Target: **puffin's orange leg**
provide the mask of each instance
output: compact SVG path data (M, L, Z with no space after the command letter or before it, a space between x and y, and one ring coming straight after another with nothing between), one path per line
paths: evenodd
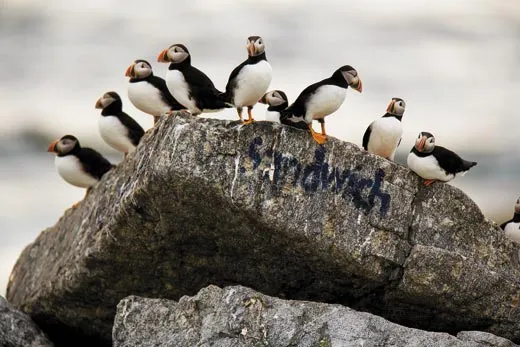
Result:
M309 129L311 132L311 134L315 141L319 144L324 144L327 140L327 139L326 135L322 134L316 133L312 127L312 123L310 124L309 125Z
M425 179L424 184L426 186L428 186L435 182L437 180L428 180L430 179L426 180Z
M320 120L321 126L322 135L326 136L325 126L325 122L324 119L322 119Z
M237 108L236 111L237 109L237 113L240 121L243 122L242 109L243 108Z
M79 204L82 202L80 201L77 202L72 205L72 208L75 209L79 206ZM93 187L90 187L86 189L85 198L88 195L92 188Z
M244 121L244 124L249 124L255 121L253 118L252 113L252 107L249 107L248 105L248 120Z

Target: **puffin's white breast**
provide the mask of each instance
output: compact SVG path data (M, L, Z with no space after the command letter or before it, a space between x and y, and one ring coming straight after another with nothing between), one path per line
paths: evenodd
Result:
M322 85L315 92L309 96L306 105L306 113L305 118L308 123L313 119L320 119L338 110L344 101L346 96L346 89L333 85Z
M238 83L235 87L234 96L233 100L235 107L251 106L257 103L260 98L265 94L272 80L272 69L270 64L265 59L257 63L245 65L240 71L236 78Z
M102 138L106 142L115 149L124 153L135 151L135 147L132 143L128 137L128 130L120 121L117 117L113 116L100 116L98 123L99 130Z
M179 103L185 107L192 113L197 114L201 113L201 110L197 107L194 99L190 97L190 88L184 77L183 73L178 70L168 70L165 79L168 89L172 95Z
M268 121L273 122L280 123L280 112L276 111L269 111L267 110L265 114L265 120Z
M452 174L447 174L439 165L438 161L433 155L429 155L425 157L419 157L414 152L410 152L407 159L407 164L409 168L424 179L431 179L440 180L446 182L452 180L456 176Z
M171 110L167 103L163 100L161 95L161 91L156 88L151 84L145 81L140 81L142 82L129 83L128 88L128 97L134 106L143 112L155 116L159 116Z
M402 124L400 121L393 117L386 117L375 120L371 125L371 132L367 147L369 152L379 155L385 158L393 160L399 142L402 136L403 131Z
M97 180L95 178L83 171L81 163L77 157L73 155L62 156L64 157L55 156L55 166L59 174L64 180L70 184L78 187L87 188L92 186L96 184Z
M515 242L520 243L520 223L510 222L505 226L504 230L506 237Z

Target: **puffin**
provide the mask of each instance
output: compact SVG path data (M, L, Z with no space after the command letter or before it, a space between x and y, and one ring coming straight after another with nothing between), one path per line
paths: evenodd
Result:
M99 129L101 136L105 142L115 149L124 153L124 159L129 152L133 152L139 143L144 133L143 128L132 118L122 110L122 102L120 97L115 91L109 91L99 98L95 105L95 109L102 109L98 124Z
M252 109L259 99L267 91L272 79L272 69L266 57L264 40L259 36L248 36L246 47L248 52L248 58L234 69L231 73L228 80L223 98L225 102L232 105L236 108L239 119L245 124L253 123ZM245 106L248 110L248 120L243 121L242 112Z
M362 144L363 148L370 153L376 154L389 160L393 161L398 146L399 146L403 132L403 129L401 121L405 110L406 105L403 99L394 97L391 100L384 115L380 118L374 121L369 125L364 134Z
M349 65L344 65L338 69L329 77L313 84L303 90L293 104L283 111L281 117L282 124L285 119L293 117L302 117L307 125L313 138L318 144L322 144L326 142L325 122L324 118L339 109L346 97L346 91L349 86L360 93L362 92L362 82L356 70ZM312 127L312 120L318 120L321 124L321 134L315 132Z
M158 62L166 63L170 63L165 79L167 87L172 96L194 115L199 115L204 112L216 112L226 108L230 108L234 106L225 102L223 98L224 93L216 89L213 83L208 76L201 71L191 65L191 56L186 46L179 44L174 44L162 51L157 58Z
M514 207L514 214L512 219L503 223L499 226L504 230L506 236L513 241L520 243L520 198L518 198Z
M265 120L271 122L282 123L281 118L281 114L289 105L287 96L283 91L279 90L274 90L264 94L258 102L264 104L268 105L265 116ZM293 117L287 117L283 119L283 124L305 130L309 128L302 117L291 116Z
M421 132L416 140L415 145L410 152L407 159L407 164L409 168L425 180L424 184L429 185L436 181L448 182L458 176L463 176L471 168L477 164L477 162L467 161L463 159L455 153L443 147L435 145L435 138L430 132Z
M154 75L150 64L147 60L137 59L126 69L125 76L129 77L129 83L127 92L129 99L136 108L143 112L154 116L154 126L162 114L169 114L174 111L185 109L170 93L163 78Z
M77 138L71 135L66 135L52 142L48 147L48 152L56 154L55 161L55 166L60 176L68 183L77 187L87 188L86 195L90 190L108 171L114 167L108 160L95 150L90 148L81 147ZM77 208L78 203L75 203L72 208Z
M274 90L264 94L258 101L259 103L266 104L268 107L265 114L265 120L271 122L280 123L280 112L284 110L288 107L288 100L287 96L283 91L279 90Z

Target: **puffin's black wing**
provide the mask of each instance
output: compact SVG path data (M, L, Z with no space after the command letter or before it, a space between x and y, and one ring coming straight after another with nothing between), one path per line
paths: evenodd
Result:
M461 172L466 171L477 164L476 162L467 161L463 159L455 153L441 146L435 146L432 153L437 160L441 168L445 170L449 174L455 174Z
M326 84L329 79L325 79L323 80L312 84L304 89L293 103L287 109L295 115L305 117L306 109L306 105L310 98L312 94L314 94L318 88Z
M165 80L157 76L153 75L149 77L148 82L161 91L161 96L164 101L171 107L171 110L178 110L187 109L182 105L172 96L167 87L166 84Z
M368 150L368 144L370 137L371 134L372 122L367 128L364 134L362 142L362 145L365 150Z
M141 138L144 134L144 129L131 117L127 114L123 112L121 112L118 116L118 117L121 122L126 128L128 132L128 136L134 146L138 145Z
M304 130L309 130L309 125L304 121L304 117L302 116L296 116L289 110L287 109L280 112L280 121L282 124Z
M98 152L90 148L81 148L77 156L82 164L85 172L91 175L98 180L107 172L114 166L105 158Z
M223 93L215 88L214 84L206 74L192 66L182 70L184 77L190 88L190 97L194 98L199 109L219 109L228 107L232 107L230 105L226 104L222 97Z
M236 78L241 70L244 66L248 65L249 61L249 59L243 62L234 69L233 70L230 75L228 81L226 85L226 90L223 96L221 97L227 102L232 102L234 97L234 90L237 84L237 82Z

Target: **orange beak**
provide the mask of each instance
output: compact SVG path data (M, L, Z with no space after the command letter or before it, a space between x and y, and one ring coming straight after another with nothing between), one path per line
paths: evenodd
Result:
M134 69L135 63L133 63L126 69L125 76L128 77L134 77Z
M358 84L355 88L354 86L353 89L361 93L363 89L363 85L361 80L360 78Z
M258 103L267 104L266 95L267 95L266 93L263 97L262 95L262 98L258 100Z
M157 61L160 62L165 63L169 62L167 58L167 53L168 49L164 49L158 56Z
M391 113L393 111L394 103L395 105L395 100L391 100L391 101L388 106L386 111L389 113Z
M250 42L247 46L247 48L249 56L253 56L255 51L254 43Z
M422 152L424 148L426 140L427 140L427 137L426 136L422 136L421 140L420 140L416 146L417 150L420 152Z
M56 152L55 148L57 143L60 141L58 140L56 140L52 142L51 143L48 148L47 152Z
M102 97L100 97L97 101L95 105L95 108L98 109L103 109L102 101Z

